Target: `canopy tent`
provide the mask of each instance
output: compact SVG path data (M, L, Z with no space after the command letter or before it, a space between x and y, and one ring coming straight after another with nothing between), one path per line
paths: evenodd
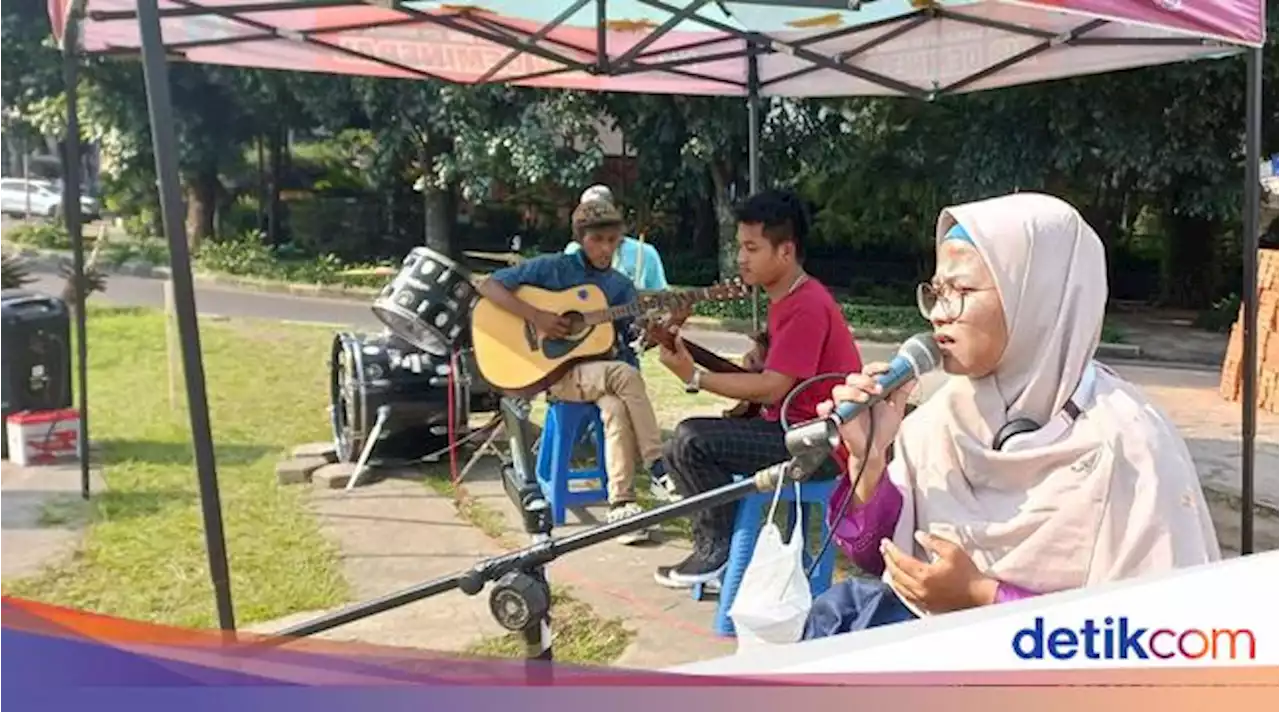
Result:
M747 97L750 126L750 187L758 190L758 130L760 97L900 96L921 99L1121 69L1248 52L1244 227L1244 396L1242 400L1242 553L1251 552L1256 384L1256 257L1258 236L1261 52L1264 35L1263 0L577 0L484 0L478 5L373 0L49 0L50 16L65 53L68 91L68 161L74 166L78 152L74 92L78 53L142 54L180 330L210 564L222 627L234 628L188 252L183 224L165 59L274 69L584 90ZM84 267L76 171L67 171L66 215L78 272ZM83 293L77 290L81 410L87 424Z
M283 0L249 3L239 0L165 0L159 4L166 49L188 61L292 70L473 83L497 82L532 87L676 94L745 95L751 91L751 71L744 57L757 55L760 94L801 97L883 94L922 98L1222 54L1240 44L1262 43L1262 20L1257 0L1230 0L1202 8L1185 6L1182 1L1056 0L908 2L904 0L875 0L864 3L820 0L713 2L709 0L576 0L554 3L523 0L487 0L477 7L428 2L356 2L352 0ZM88 0L82 47L89 52L137 52L141 43L132 0Z

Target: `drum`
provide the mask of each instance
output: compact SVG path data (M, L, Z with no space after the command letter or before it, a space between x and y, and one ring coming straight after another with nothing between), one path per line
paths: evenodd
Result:
M448 357L437 357L389 333L370 336L340 332L334 338L331 356L331 422L336 449L340 462L354 462L358 460L376 424L380 407L388 406L388 415L372 457L381 460L417 460L448 446ZM455 379L455 432L465 425L467 417L466 388Z
M372 307L375 314L396 336L437 357L446 357L453 346L464 346L469 336L468 326L472 310L479 297L471 281L472 275L468 270L444 255L424 247L416 247L404 259L400 272L380 293Z

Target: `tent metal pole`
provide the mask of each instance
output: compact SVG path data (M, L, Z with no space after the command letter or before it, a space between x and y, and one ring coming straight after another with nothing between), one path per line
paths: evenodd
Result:
M758 56L754 42L752 42L747 55L747 78L748 138L748 168L749 194L756 194L760 189L759 141L760 123L760 81L758 69ZM757 333L760 329L760 295L758 286L752 286L752 327Z
M179 330L196 467L200 492L208 559L220 628L233 633L235 624L208 405L190 261L180 190L176 143L168 71L159 18L158 0L139 0L137 6L146 93L161 201L163 228L168 239L175 308Z
M1257 317L1259 296L1257 289L1257 263L1259 247L1260 202L1261 102L1263 65L1262 48L1250 48L1246 58L1246 115L1245 200L1243 220L1243 311L1242 318L1244 362L1241 405L1242 448L1241 457L1241 528L1240 553L1244 556L1253 552L1254 544L1253 528L1255 444L1257 395Z
M80 419L78 437L81 495L87 501L91 496L87 378L87 333L85 262L85 254L81 209L81 145L78 116L78 57L80 16L73 4L65 20L63 51L63 73L66 102L66 121L63 156L63 215L73 254L73 285L76 350L77 408Z

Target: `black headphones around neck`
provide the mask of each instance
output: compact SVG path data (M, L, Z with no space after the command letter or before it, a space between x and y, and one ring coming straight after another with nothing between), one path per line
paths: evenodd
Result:
M997 451L1001 451L1008 442L1017 436L1036 432L1043 427L1033 420L1028 418L1017 418L1008 422L1000 428L993 439L992 448ZM1082 412L1073 400L1068 400L1063 408L1063 412L1073 421L1077 419Z

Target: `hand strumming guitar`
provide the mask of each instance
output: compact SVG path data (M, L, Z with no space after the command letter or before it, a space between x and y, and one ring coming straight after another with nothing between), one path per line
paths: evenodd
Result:
M568 335L570 323L568 318L546 310L538 310L533 319L534 325L546 337L552 339L564 338Z

